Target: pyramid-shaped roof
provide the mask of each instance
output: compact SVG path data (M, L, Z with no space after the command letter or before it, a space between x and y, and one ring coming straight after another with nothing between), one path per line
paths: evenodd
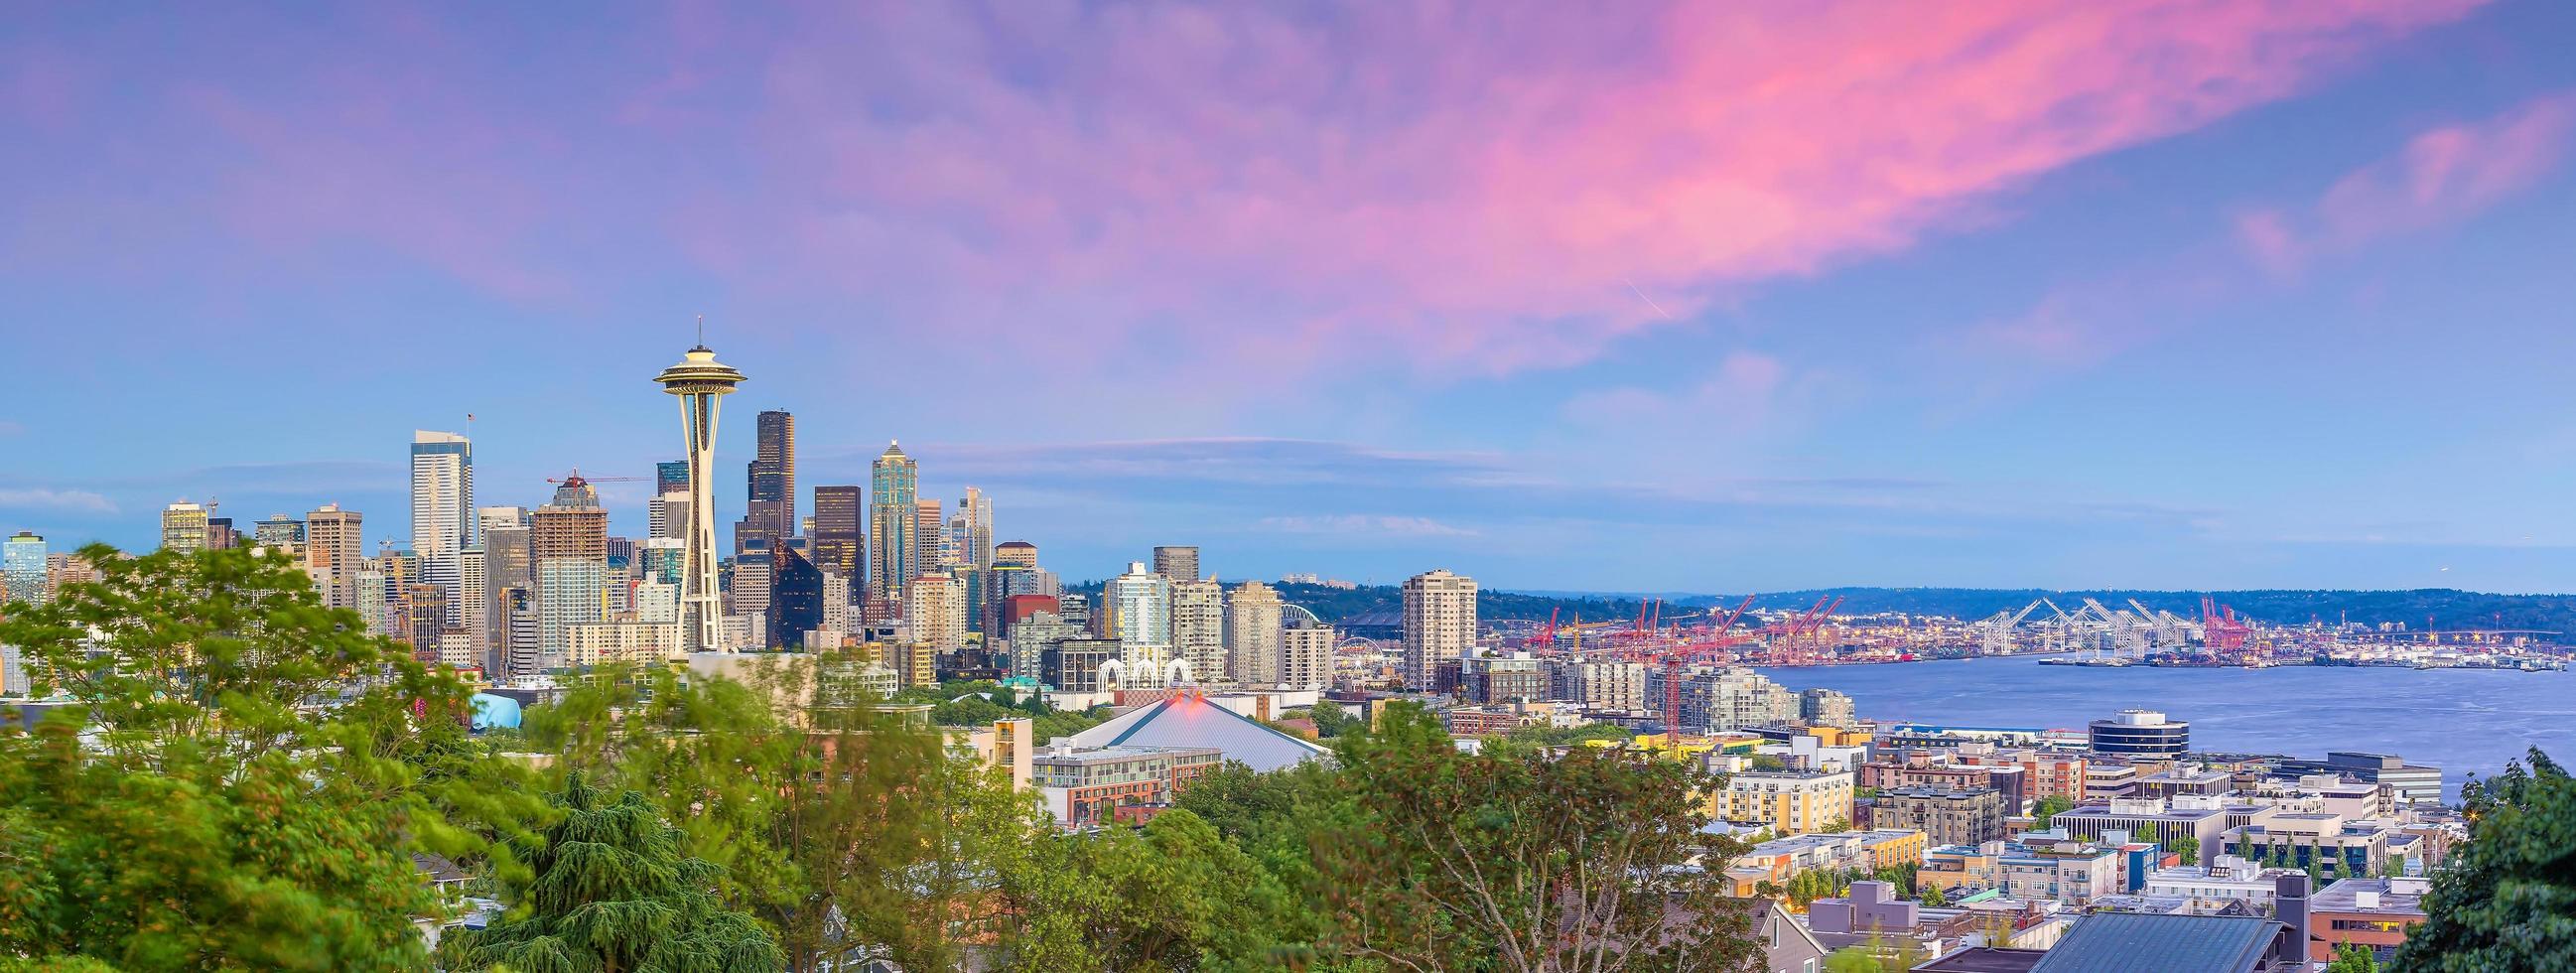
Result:
M1192 693L1182 693L1132 711L1068 738L1078 749L1123 746L1176 747L1211 747L1222 751L1226 760L1240 762L1257 771L1273 771L1327 756L1330 750L1315 743L1283 732Z

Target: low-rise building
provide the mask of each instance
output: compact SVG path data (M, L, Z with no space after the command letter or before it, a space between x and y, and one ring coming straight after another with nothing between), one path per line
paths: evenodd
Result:
M2386 860L2392 830L2376 820L2349 820L2338 814L2318 813L2275 813L2266 816L2259 822L2227 830L2222 839L2224 853L2281 867L2323 871L2341 876L2376 875Z
M1720 820L1768 827L1776 836L1798 835L1852 822L1853 783L1850 774L1795 770L1791 771L1747 771L1731 774L1724 789L1709 795L1710 813Z
M2228 809L2222 802L2208 798L2180 798L2169 801L2155 798L2120 798L2059 813L2052 818L2052 827L2063 830L2071 837L2087 840L2104 840L2108 832L2119 832L2172 849L2186 836L2196 842L2204 860L2224 850L2216 846L2228 826Z
M1103 826L1116 821L1120 808L1167 805L1180 787L1224 763L1223 753L1212 747L1113 746L1084 750L1061 744L1032 755L1031 778L1047 810L1064 829L1071 830Z
M1916 787L1880 791L1873 801L1871 824L1873 828L1922 830L1931 842L1954 845L1972 845L2004 838L2006 817L2018 809L2007 809L2005 795L1993 789L1956 789Z
M2238 905L2249 914L2268 914L2273 910L2278 871L2265 869L2249 861L2229 855L2222 855L2210 866L2184 865L2158 869L2147 875L2141 893L2148 897L2179 899L2185 904L2185 911L2195 914L2218 914Z
M2442 804L2442 772L2438 766L2410 764L2397 755L2338 751L2329 753L2324 761L2284 760L2277 765L2277 774L2294 777L2312 774L2334 774L2388 787L2398 804Z
M2317 962L2331 961L2337 949L2349 943L2371 950L2380 963L2388 963L2409 930L2428 919L2421 900L2429 890L2429 879L2418 877L2345 878L2314 894L2308 905L2308 959Z

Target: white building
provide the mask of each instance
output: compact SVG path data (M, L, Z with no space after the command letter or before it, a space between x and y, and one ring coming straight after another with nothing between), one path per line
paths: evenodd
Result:
M1282 603L1275 589L1258 581L1245 581L1228 595L1225 610L1226 649L1231 676L1235 681L1249 685L1274 685L1282 680Z
M411 550L420 563L420 580L438 587L446 595L447 615L444 624L457 627L475 613L468 606L482 603L463 598L461 552L478 545L477 522L473 515L472 448L467 437L447 432L416 430L410 448L411 472Z
M1171 583L1171 608L1173 656L1187 663L1191 681L1203 684L1227 681L1231 675L1227 659L1225 604L1221 586L1214 580L1177 580Z
M905 625L912 642L931 645L938 652L954 652L965 645L965 583L952 573L932 573L919 576L904 587L905 609Z
M1102 596L1102 608L1108 620L1105 630L1109 636L1121 639L1130 650L1150 646L1167 654L1172 642L1172 627L1170 614L1171 580L1147 570L1144 562L1130 562L1127 572L1106 582Z
M1477 586L1474 580L1440 568L1408 579L1402 589L1402 636L1401 675L1407 688L1426 690L1433 685L1437 659L1465 656L1475 643L1477 632Z
M1311 625L1280 630L1279 636L1279 663L1278 685L1285 689L1311 691L1329 688L1333 674L1333 655L1337 637L1336 630L1328 626Z

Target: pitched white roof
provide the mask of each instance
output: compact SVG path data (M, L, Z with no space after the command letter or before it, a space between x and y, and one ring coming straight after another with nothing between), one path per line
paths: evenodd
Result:
M1272 771L1329 755L1328 748L1278 730L1191 693L1182 693L1121 715L1068 739L1078 748L1118 746L1212 747L1222 751L1226 760L1240 762L1257 771Z

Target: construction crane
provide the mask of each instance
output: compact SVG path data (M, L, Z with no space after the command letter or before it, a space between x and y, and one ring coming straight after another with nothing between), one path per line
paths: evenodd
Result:
M642 477L600 476L585 477L576 468L565 478L546 478L546 482L561 485L572 485L576 486L587 483L622 482L644 482L653 478Z

